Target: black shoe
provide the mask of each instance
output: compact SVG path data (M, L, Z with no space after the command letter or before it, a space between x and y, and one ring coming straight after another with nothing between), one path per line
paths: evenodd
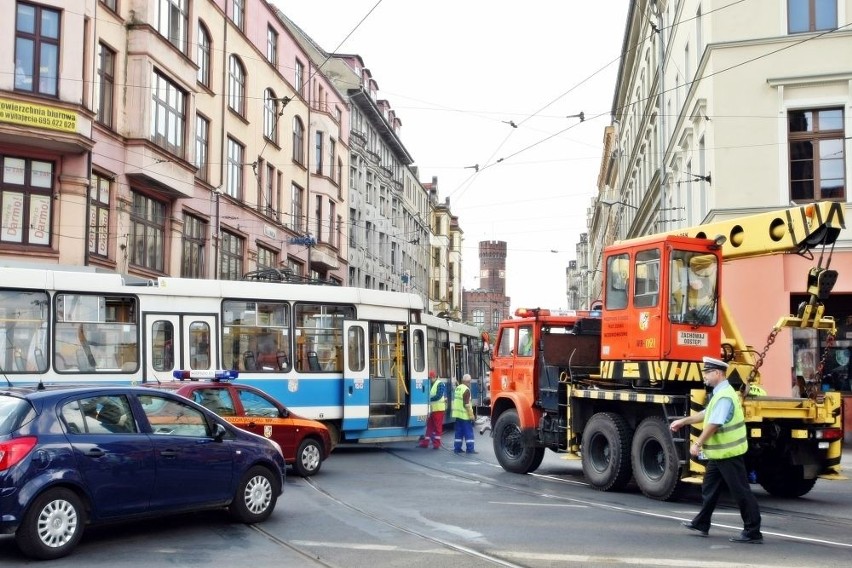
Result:
M732 542L737 543L746 543L759 544L763 543L763 539L762 534L751 536L742 533L739 535L728 539Z
M689 530L694 531L698 533L702 536L708 536L709 532L708 530L703 530L695 525L690 521L685 521L681 523L683 527L687 528Z

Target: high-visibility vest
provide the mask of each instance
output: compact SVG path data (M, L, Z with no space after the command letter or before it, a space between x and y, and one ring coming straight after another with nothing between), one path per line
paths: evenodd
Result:
M462 383L455 388L454 396L454 400L452 408L452 417L455 419L470 420L471 418L464 403L464 397L465 393L470 391L469 387L468 387Z
M440 379L435 379L430 390L430 405L431 411L435 412L438 411L445 411L447 404L446 396L445 392L438 400L431 400L437 395L439 390L443 383Z
M737 393L731 386L727 385L713 395L705 411L704 428L708 426L710 417L716 404L723 398L729 398L733 405L733 416L730 421L720 426L714 434L705 441L703 449L705 456L709 459L723 459L738 456L746 453L748 449L747 433L744 418L744 414Z

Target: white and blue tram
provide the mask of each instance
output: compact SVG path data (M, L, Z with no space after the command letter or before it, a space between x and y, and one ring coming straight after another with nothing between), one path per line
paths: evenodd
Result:
M171 380L173 370L237 369L241 380L267 391L298 414L325 422L338 442L374 442L417 438L424 433L429 404L429 370L451 385L469 372L478 386L484 378L481 341L477 328L426 314L421 298L414 294L345 287L258 281L199 280L165 277L149 280L129 278L113 273L61 269L0 267L0 371L9 382L143 382Z

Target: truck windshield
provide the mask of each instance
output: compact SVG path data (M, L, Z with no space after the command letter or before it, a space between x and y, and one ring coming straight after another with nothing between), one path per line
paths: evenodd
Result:
M718 310L718 265L716 255L686 251L674 251L671 257L669 311L669 318L671 322L695 325L716 325Z

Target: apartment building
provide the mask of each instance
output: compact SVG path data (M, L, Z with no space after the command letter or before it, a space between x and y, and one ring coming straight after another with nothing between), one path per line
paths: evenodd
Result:
M345 102L299 46L272 6L261 0L46 0L14 2L15 17L0 22L6 57L0 57L0 141L0 156L3 161L3 234L0 238L0 258L14 258L108 269L144 277L175 275L197 278L239 279L251 271L286 268L293 274L345 282L347 247L341 218L348 180L348 114Z
M852 31L847 23L852 12L852 0L781 0L771 3L643 0L631 4L626 22L620 67L612 105L612 122L598 181L599 193L589 214L590 270L598 270L602 247L615 238L630 238L821 199L847 202L852 102ZM781 333L768 353L761 370L769 394L788 395L794 375L815 372L803 362L825 357L826 383L832 388L849 392L852 345L852 237L847 229L836 244L831 266L841 274L826 308L839 322L838 340L831 344L825 334L806 329ZM724 296L747 342L762 350L778 317L793 312L805 297L808 269L815 261L793 254L734 261L725 265ZM590 278L590 297L600 296L600 278Z

